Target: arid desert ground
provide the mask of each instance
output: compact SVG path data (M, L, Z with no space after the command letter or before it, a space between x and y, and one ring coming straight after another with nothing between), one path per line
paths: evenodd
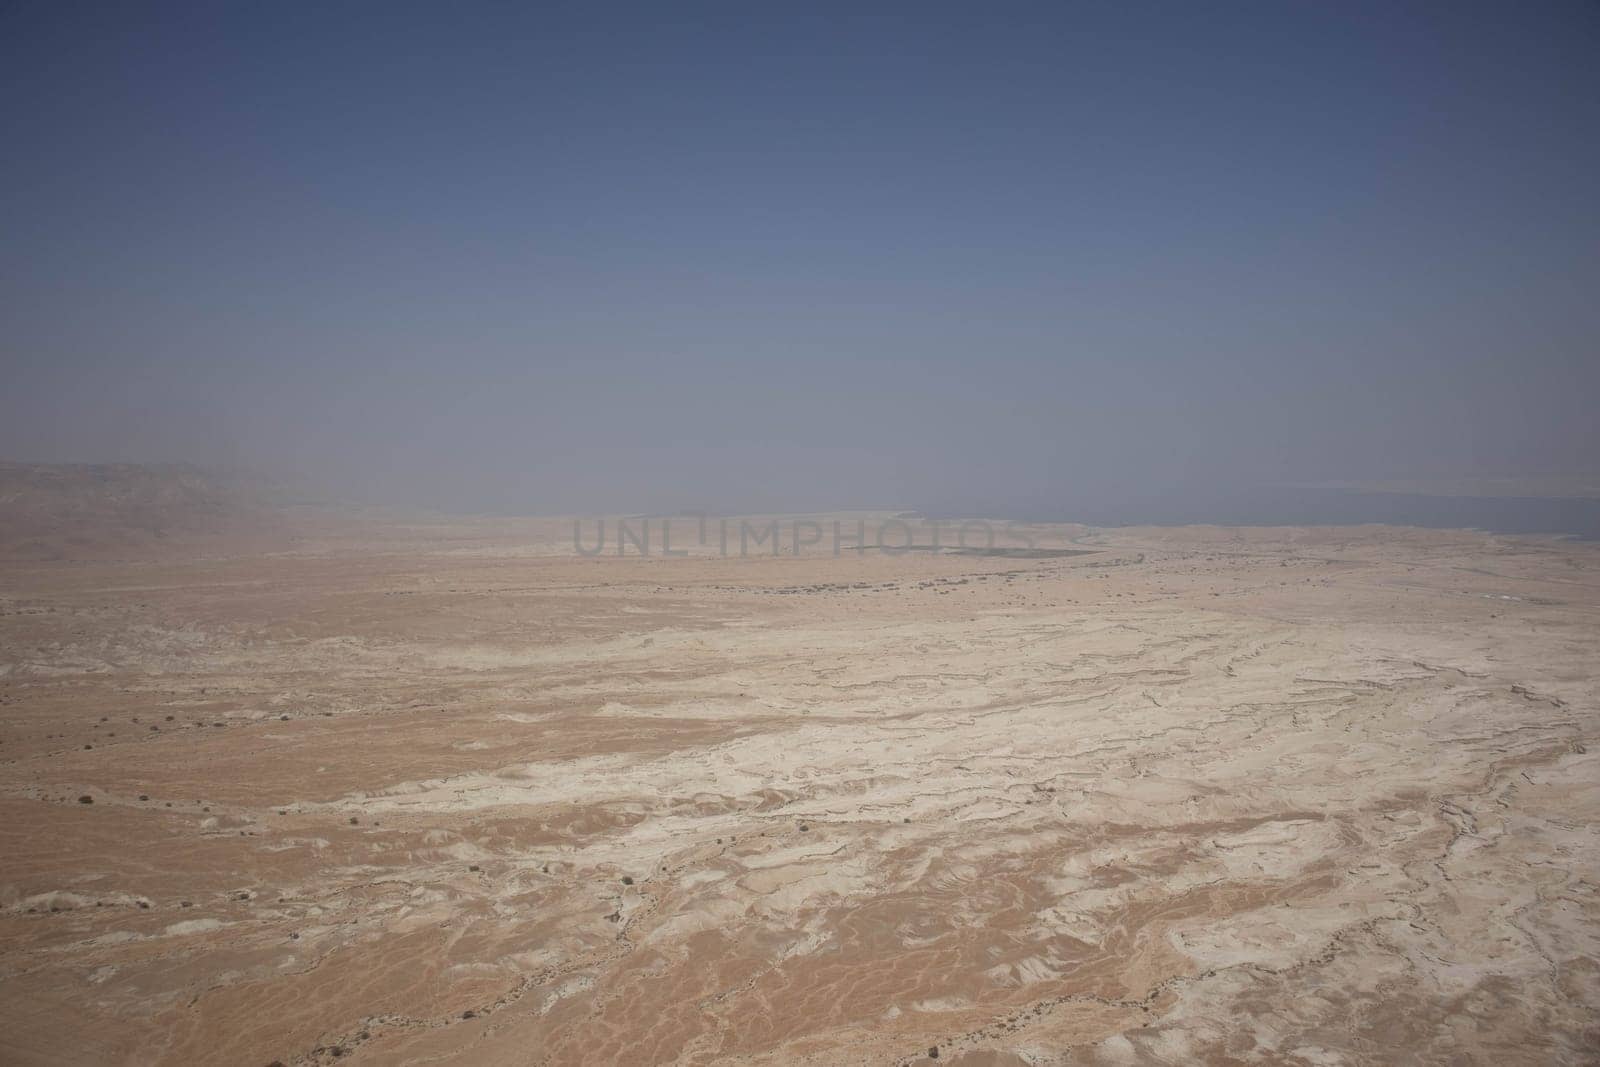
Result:
M795 555L579 556L568 520L371 521L261 543L218 536L198 548L42 552L36 540L0 564L0 1056L4 1064L978 1064L1541 1064L1600 1062L1600 545L1408 529L1033 528L1046 553L1025 556L808 550Z

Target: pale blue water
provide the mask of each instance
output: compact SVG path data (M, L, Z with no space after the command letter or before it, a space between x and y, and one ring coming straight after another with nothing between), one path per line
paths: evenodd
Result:
M1034 521L1069 521L1101 526L1205 524L1232 525L1346 525L1374 523L1435 528L1470 528L1508 534L1555 534L1600 541L1600 499L1524 497L1439 496L1416 493L1271 488L1214 493L1173 492L1142 497L1112 505L1074 505L1070 502L1023 516Z

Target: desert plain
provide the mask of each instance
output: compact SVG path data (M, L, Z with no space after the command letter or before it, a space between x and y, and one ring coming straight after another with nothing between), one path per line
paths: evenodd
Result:
M791 551L579 554L570 520L383 520L311 524L276 541L218 536L181 549L18 550L0 564L0 1061L9 1064L1029 1064L1541 1064L1600 1062L1600 545L1567 540L1397 528L1031 528L1041 553Z

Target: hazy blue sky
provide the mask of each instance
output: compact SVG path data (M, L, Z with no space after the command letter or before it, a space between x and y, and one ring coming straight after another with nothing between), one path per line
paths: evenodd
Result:
M532 512L697 507L800 509L868 501L932 507L1031 507L1141 487L1600 469L1600 4L1188 3L841 6L782 14L757 5L36 4L0 4L0 362L0 457L51 460L188 460L250 464L374 499Z

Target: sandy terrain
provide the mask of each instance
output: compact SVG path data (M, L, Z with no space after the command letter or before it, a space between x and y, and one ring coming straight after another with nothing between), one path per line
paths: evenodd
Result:
M833 556L824 543L798 558L576 556L566 523L464 521L301 536L278 550L0 563L0 1060L8 1064L902 1064L1367 1064L1600 1062L1600 546L1477 534L1387 530L1048 529L1041 543L1086 553L1011 559L929 552Z

